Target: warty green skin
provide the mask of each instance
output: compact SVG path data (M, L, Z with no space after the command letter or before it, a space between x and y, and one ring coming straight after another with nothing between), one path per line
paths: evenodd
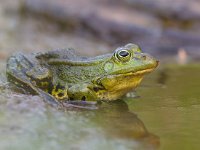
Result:
M86 101L109 100L114 100L118 99L134 88L136 88L141 81L144 74L151 72L158 65L158 61L149 55L141 52L140 48L134 44L128 44L123 47L119 47L112 53L91 58L85 57L77 56L72 49L66 49L50 51L51 52L27 54L19 53L15 54L8 59L6 72L8 80L22 89L27 93L34 94L38 94L44 99L48 99L47 102L56 104L62 100L81 100Z

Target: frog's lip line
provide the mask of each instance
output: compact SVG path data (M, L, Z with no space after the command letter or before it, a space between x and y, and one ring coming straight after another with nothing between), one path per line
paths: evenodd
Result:
M152 72L155 68L149 68L151 69L140 70L129 74L136 75L140 75Z
M141 75L152 72L155 68L147 68L149 69L139 70L134 72L130 72L117 74L112 74L115 76L128 75L132 75L136 76L137 75Z
M146 69L134 71L130 72L132 71L124 73L113 74L111 74L116 76L127 75L135 75L133 76L139 75L143 75L151 72L157 67L159 62L157 60L157 62L156 66L153 66Z

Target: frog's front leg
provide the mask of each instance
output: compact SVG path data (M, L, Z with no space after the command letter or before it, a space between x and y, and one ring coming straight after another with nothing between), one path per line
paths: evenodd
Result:
M135 90L133 90L129 92L124 96L127 98L139 98L140 97Z
M84 83L82 84L74 85L69 88L68 89L68 93L67 91L68 95L69 101L67 101L67 104L72 105L73 105L73 107L83 108L88 109L97 109L96 105L97 103L97 98L94 91L92 91L89 87L88 89L88 84Z
M89 88L88 89L88 85L87 83L83 83L81 84L77 84L76 86L76 84L68 88L68 94L69 100L73 100L78 101L76 100L87 101L96 101L96 97L97 99L95 92L93 91Z

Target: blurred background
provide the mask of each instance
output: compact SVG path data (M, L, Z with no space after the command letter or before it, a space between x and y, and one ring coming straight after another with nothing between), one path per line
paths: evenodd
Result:
M1 1L0 12L1 18L1 32L0 39L1 57L5 57L14 51L22 50L27 51L39 51L67 47L73 47L82 53L84 53L92 56L95 55L113 51L117 47L130 42L135 43L140 45L144 51L152 54L158 57L168 57L175 56L179 53L186 53L193 59L198 60L200 55L200 8L199 10L200 2L197 0L192 0L188 1L184 0L121 0L87 0L83 1L63 0L53 1L55 0L17 0L15 1L8 0L4 1Z
M124 103L119 103L102 107L101 111L84 112L71 111L66 113L53 110L45 105L39 97L35 96L31 96L21 95L5 89L1 87L0 102L0 149L8 150L21 149L70 149L75 150L98 149L117 149L121 150L132 149L168 149L175 150L180 149L184 150L200 148L199 140L200 136L199 120L200 108L200 78L200 68L199 64L200 56L200 0L83 0L14 0L1 0L0 5L0 54L1 86L6 85L5 72L7 58L12 54L19 51L26 52L36 52L71 47L76 49L78 53L88 56L94 56L111 52L120 46L130 43L139 44L144 52L148 53L159 59L160 65L158 69L146 78L141 86L137 90L140 97L136 99L127 98Z

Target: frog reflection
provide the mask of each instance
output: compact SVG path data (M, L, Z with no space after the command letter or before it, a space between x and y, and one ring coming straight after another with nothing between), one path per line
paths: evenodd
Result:
M145 126L143 122L139 119L135 113L129 111L129 110L128 106L126 102L122 100L115 100L117 101L107 102L103 102L99 107L99 109L94 111L95 114L93 119L99 126L103 127L103 128L108 136L115 137L122 139L133 140L137 141L142 147L146 147L147 149L154 148L152 149L157 149L158 148L160 144L159 137L149 132L148 131Z

